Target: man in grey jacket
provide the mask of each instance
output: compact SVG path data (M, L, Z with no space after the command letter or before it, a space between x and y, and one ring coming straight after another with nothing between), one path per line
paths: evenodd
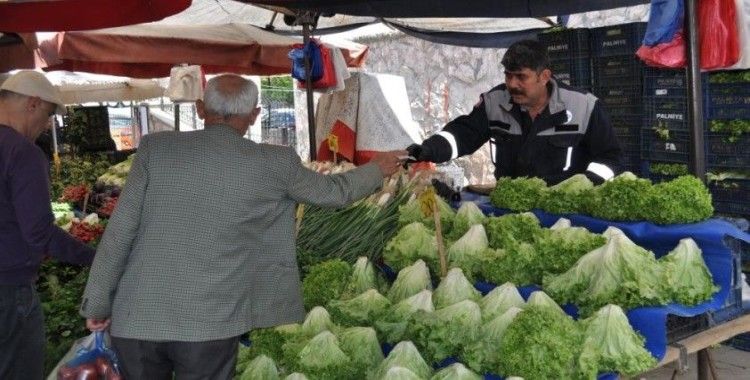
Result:
M252 329L296 322L304 318L294 239L294 212L298 202L334 207L345 206L374 192L382 185L382 178L397 171L405 151L383 153L374 157L371 163L339 175L322 175L305 168L292 148L255 143L242 137L258 115L256 85L238 76L225 74L208 81L203 101L197 101L198 114L205 120L206 130L190 132L165 132L147 136L142 140L125 187L99 246L84 295L80 311L92 331L110 328L114 347L121 360L125 378L134 379L226 379L233 377L239 336Z

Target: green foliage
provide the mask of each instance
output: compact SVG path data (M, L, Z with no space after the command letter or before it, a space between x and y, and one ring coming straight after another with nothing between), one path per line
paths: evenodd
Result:
M399 271L420 259L426 261L432 268L437 264L438 258L437 241L434 231L430 229L421 222L413 222L401 228L398 232L386 245L384 249L383 256L384 261L395 271Z
M645 211L653 206L648 203L649 199L646 195L650 193L652 186L651 182L646 179L641 179L632 175L622 174L596 187L589 195L588 202L586 210L590 215L607 220L618 221L645 220L643 215Z
M663 163L651 163L649 167L650 172L656 174L671 176L677 176L690 174L689 173L687 164Z
M497 180L496 186L490 195L491 203L497 207L509 209L513 211L529 211L541 202L540 201L544 197L547 190L547 185L542 179L522 177L518 178L502 177Z
M706 186L696 176L680 176L672 181L659 183L650 188L645 197L641 195L639 199L645 199L648 206L642 209L644 218L658 224L692 223L701 221L710 217L714 212L711 195Z
M441 309L438 309L431 313L419 311L414 314L412 322L407 329L406 336L412 340L428 362L436 364L449 357L456 357L462 352L464 345L474 340L481 323L481 312L479 306L474 301L466 300Z
M261 81L261 100L262 104L280 104L287 105L290 107L294 107L294 95L293 80L290 75L283 75L279 76L264 77Z
M522 214L509 214L498 217L488 217L485 222L485 227L489 242L490 248L508 248L522 242L533 242L536 237L542 233L542 228L537 218L533 214L527 213Z
M750 70L742 70L740 71L728 71L718 72L712 73L709 77L709 83L737 83L750 82Z
M65 187L72 185L84 184L91 187L96 183L98 177L107 171L110 165L105 155L101 154L85 154L77 156L62 156L59 174L53 164L51 167L51 198L53 201L59 199Z
M742 119L736 119L732 120L709 120L709 128L711 132L724 133L728 135L724 137L724 141L728 143L736 143L743 134L750 133L750 120Z
M52 261L44 261L40 269L37 284L42 309L45 316L45 330L47 338L45 349L45 373L51 371L67 352L76 340L89 334L89 332L85 327L85 321L78 313L80 304L88 275L88 269Z
M430 313L434 311L434 307L432 301L432 292L429 290L423 290L418 293L397 303L391 307L389 311L376 321L374 325L382 341L390 343L395 343L401 341L412 316L419 310Z
M552 308L533 306L525 309L518 314L503 334L498 354L499 358L498 368L492 368L491 372L506 376L518 376L528 379L575 379L576 361L579 356L582 339L581 331L574 321L568 316L560 313Z
M320 306L325 305L332 300L340 298L347 286L352 272L352 268L350 264L338 259L334 259L311 266L309 272L305 277L302 283L303 301L306 309L309 310L316 306Z
M474 370L481 373L488 372L499 367L499 362L498 349L501 345L503 336L505 332L517 315L523 311L519 308L512 305L508 310L485 323L481 326L475 340L468 344L464 349L461 355L461 360Z

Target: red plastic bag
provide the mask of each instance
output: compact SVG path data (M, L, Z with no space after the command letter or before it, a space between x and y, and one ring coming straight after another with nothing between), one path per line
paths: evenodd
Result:
M729 67L735 64L739 59L740 54L739 37L737 22L736 5L734 0L700 0L698 4L698 22L701 46L701 69L716 69Z
M649 66L655 67L672 68L682 68L686 66L686 58L685 41L683 37L683 31L679 30L671 41L665 43L661 43L654 46L649 46L643 45L637 50L636 55L645 63Z

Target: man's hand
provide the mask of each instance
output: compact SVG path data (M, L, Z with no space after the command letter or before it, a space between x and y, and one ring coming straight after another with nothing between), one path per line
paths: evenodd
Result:
M103 331L109 328L110 324L110 320L109 318L105 319L98 319L88 318L86 321L86 326L90 331L94 332L99 331Z
M427 161L431 161L431 154L430 149L426 146L418 144L413 144L406 148L409 156L415 159L411 162Z
M398 151L380 152L375 154L371 160L371 161L378 165L383 176L383 177L387 177L397 172L401 166L403 162L403 157L407 155L407 151L400 150L402 151Z

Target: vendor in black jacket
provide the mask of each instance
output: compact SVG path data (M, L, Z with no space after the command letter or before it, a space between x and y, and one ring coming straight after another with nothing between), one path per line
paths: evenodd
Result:
M442 162L473 153L489 140L495 168L495 177L538 177L553 185L575 174L584 173L596 184L612 178L618 171L621 149L601 102L592 94L572 88L553 79L545 47L536 41L524 40L515 43L508 49L501 62L505 69L505 83L481 95L481 100L468 115L461 116L450 122L439 132L427 139L420 145L412 145L406 149L418 161Z

